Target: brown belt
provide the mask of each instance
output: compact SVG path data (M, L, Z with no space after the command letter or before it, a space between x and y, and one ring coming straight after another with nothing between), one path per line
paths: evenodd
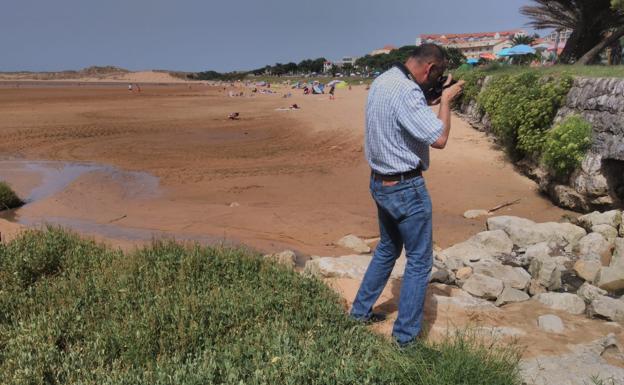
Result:
M386 175L379 174L372 171L371 175L375 180L386 181L397 181L406 180L422 176L422 171L419 167L418 169L409 171L402 173L398 174Z

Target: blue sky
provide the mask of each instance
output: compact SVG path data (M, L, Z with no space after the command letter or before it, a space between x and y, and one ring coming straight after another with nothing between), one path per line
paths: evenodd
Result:
M361 55L388 44L399 46L414 43L416 36L421 33L489 31L525 27L527 20L517 11L530 0L382 0L231 0L225 1L197 0L0 0L0 71L28 70L32 71L78 69L93 65L115 65L133 70L150 69L164 69L194 71L213 69L219 71L252 69L277 62L299 61L305 58L326 57L334 60L347 55Z

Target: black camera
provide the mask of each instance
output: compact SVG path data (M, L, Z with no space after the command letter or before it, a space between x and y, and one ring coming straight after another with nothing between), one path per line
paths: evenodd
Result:
M422 90L429 105L441 97L443 90L457 83L457 80L453 79L451 81L448 85L445 85L448 79L448 76L441 76L430 88Z

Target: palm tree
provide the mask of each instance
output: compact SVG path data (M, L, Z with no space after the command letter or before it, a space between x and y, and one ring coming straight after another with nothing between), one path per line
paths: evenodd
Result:
M536 5L522 7L520 12L532 19L529 24L537 29L572 30L572 33L559 59L562 63L567 63L581 59L583 63L589 63L595 60L600 51L610 44L612 39L616 38L614 31L619 35L619 30L624 24L624 16L622 0L533 0ZM605 42L609 43L601 48ZM590 56L584 57L587 53Z
M515 47L515 45L530 45L534 43L536 39L536 35L517 35L512 39L512 43Z

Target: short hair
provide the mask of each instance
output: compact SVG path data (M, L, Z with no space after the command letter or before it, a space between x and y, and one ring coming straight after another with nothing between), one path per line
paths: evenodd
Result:
M440 63L444 63L447 61L447 57L446 53L444 49L438 45L430 43L426 43L428 44L423 44L413 49L409 57L416 59L420 61L426 61Z

